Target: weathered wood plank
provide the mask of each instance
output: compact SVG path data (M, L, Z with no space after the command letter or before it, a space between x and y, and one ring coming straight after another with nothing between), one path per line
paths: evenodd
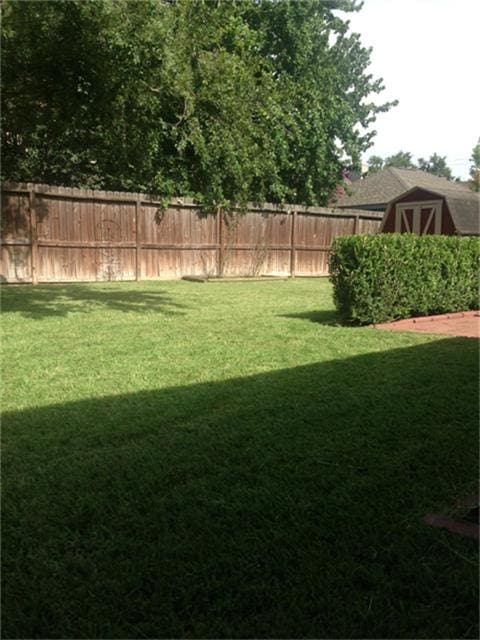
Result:
M33 281L52 282L124 279L196 277L209 279L213 276L245 277L325 275L328 270L328 255L335 237L349 233L376 233L381 222L382 214L368 211L273 205L251 206L242 214L238 209L227 213L220 208L215 213L207 214L189 198L177 198L165 209L157 197L144 194L101 191L40 185L11 185L2 185L2 214L3 218L2 271L4 281Z
M31 250L31 270L32 284L37 284L38 280L37 268L38 258L38 247L37 226L36 203L36 196L35 192L32 188L29 193L30 224Z
M290 255L290 273L291 277L295 277L296 261L296 222L297 212L294 210L291 215L291 222Z
M141 204L140 200L137 199L135 203L135 244L136 248L135 255L135 279L138 281L140 278L140 259L141 249L140 226Z

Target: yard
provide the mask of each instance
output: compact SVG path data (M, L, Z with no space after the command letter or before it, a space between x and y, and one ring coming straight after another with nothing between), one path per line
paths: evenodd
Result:
M319 279L256 283L210 283L164 282L3 288L3 638L476 638L478 633L476 543L421 523L426 513L449 512L457 499L473 492L478 473L478 345L477 340L337 326L329 282Z

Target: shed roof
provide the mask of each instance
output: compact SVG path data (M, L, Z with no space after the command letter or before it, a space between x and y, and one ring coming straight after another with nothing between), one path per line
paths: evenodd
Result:
M343 196L336 206L341 207L353 207L370 205L378 207L386 204L409 189L417 187L432 191L448 189L454 192L464 192L468 190L465 186L417 169L403 169L392 167L388 167L380 171L349 185L350 195Z
M454 183L447 183L447 187L432 189L426 189L423 187L415 187L394 198L388 205L385 218L395 203L420 188L434 196L441 197L445 199L457 232L462 235L480 235L480 194L464 188L450 188L450 184L456 185Z

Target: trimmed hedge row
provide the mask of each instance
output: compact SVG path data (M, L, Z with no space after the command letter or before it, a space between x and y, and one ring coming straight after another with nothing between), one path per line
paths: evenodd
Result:
M479 307L479 280L480 246L478 238L468 237L403 234L378 234L358 236L342 236L335 239L329 261L330 279L334 287L334 302L343 321L358 324L377 323L409 317L475 309Z

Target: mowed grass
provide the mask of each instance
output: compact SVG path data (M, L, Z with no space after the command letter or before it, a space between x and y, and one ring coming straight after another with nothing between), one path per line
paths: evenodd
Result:
M2 288L3 332L3 638L476 638L478 634L476 545L472 541L421 523L426 513L452 511L456 500L473 492L478 473L478 344L476 340L338 326L327 280L196 284L184 282L22 287Z

